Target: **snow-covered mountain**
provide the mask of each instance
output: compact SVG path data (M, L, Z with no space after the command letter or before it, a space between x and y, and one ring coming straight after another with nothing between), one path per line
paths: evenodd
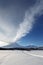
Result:
M5 48L20 48L24 46L22 46L17 43L11 43L8 45L2 47Z
M34 45L22 46L17 43L11 43L8 45L2 47L7 48L36 48L38 47Z
M4 48L16 48L27 49L34 49L43 50L43 46L39 47L35 45L34 45L22 46L17 43L9 43L11 44L1 47Z
M26 46L26 48L37 48L39 46L33 45L30 45Z

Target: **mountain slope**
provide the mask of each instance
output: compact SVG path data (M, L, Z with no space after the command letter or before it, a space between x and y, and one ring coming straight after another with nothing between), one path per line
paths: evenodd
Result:
M37 48L38 46L33 45L30 45L26 46L26 48Z
M23 48L23 46L22 46L17 43L11 43L8 45L2 47L5 48Z

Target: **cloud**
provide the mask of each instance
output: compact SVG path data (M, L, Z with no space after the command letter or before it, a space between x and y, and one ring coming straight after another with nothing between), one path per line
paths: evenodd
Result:
M13 37L14 36L15 36L16 31L17 27L16 26L16 30L15 27L12 22L12 18L11 18L9 13L8 13L6 9L4 9L0 8L0 41L2 41L11 42L11 41ZM15 33L13 33L14 31Z
M24 14L22 13L25 10L21 11L22 7L20 8L19 4L16 4L16 3L15 4L14 3L12 4L12 2L11 3L10 2L8 7L8 3L6 2L5 3L7 3L6 6L0 4L1 6L0 6L0 41L4 41L9 43L12 42L12 40L16 36L17 31L19 27L19 24L22 19ZM4 3L3 3L4 4ZM14 5L13 5L14 4ZM2 7L1 6L2 6ZM3 6L4 6L4 7ZM19 9L18 9L19 8Z
M3 46L5 46L9 44L9 43L1 41L0 42L0 47Z
M37 16L37 15L40 16L43 13L43 0L37 0L36 3L31 6L29 6L29 8L27 7L27 4L23 4L23 3L19 4L16 3L15 4L14 3L13 4L11 3L9 4L9 6L7 5L8 3L6 4L6 6L0 4L1 6L0 6L0 41L4 41L9 43L9 42L17 42L19 39L27 35L27 34L30 33L30 32L33 29L36 18L35 16ZM2 45L4 44L5 45L3 42ZM7 3L5 2L5 3ZM24 15L24 14L26 14ZM3 3L4 4L4 3ZM30 3L31 4L31 3ZM23 5L22 4L23 4ZM21 6L22 5L22 6ZM1 7L2 6L2 7ZM4 7L3 6L4 6ZM28 8L28 9L27 8Z
M27 35L28 32L29 34L32 29L36 19L35 15L36 17L38 15L39 17L42 13L43 15L43 0L36 0L38 1L25 12L25 16L23 22L19 24L19 27L16 35L13 40L13 42L15 42L19 40L21 38Z

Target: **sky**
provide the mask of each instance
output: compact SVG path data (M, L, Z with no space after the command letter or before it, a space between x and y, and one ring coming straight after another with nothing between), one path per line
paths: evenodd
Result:
M0 0L0 46L2 46L10 44L12 42L13 43L14 42L15 43L16 42L20 44L21 45L28 45L32 44L37 45L43 45L43 0Z

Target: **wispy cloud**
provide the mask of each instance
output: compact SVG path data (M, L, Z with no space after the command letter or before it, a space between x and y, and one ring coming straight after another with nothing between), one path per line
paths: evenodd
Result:
M27 33L31 33L30 32L34 26L34 25L36 18L35 16L39 15L40 16L43 12L43 0L37 0L36 3L31 6L28 6L30 7L26 10L25 6L28 7L24 4L25 5L23 9L23 5L22 7L20 6L18 5L20 4L15 3L14 6L11 2L9 5L9 7L7 4L6 8L4 5L4 8L2 4L0 7L0 42L2 39L2 41L9 42L15 42L19 40L21 38L27 35ZM1 42L2 44L3 46L3 44L6 45L2 42ZM25 16L24 14L25 12ZM24 20L23 18L24 16ZM22 3L21 4L22 6ZM10 6L10 4L11 4L11 5ZM2 7L1 8L1 6L2 6ZM18 10L18 8L19 8L19 9ZM0 44L0 45L1 45L1 44Z
M25 16L23 22L19 24L19 27L16 35L13 40L13 42L15 42L19 40L21 38L27 35L28 32L29 34L32 29L35 22L35 18L36 20L35 16L39 15L40 16L43 12L43 0L37 0L37 2L25 12Z
M10 16L8 12L7 12L5 8L5 10L0 8L0 41L4 41L9 42L12 40L13 35L13 33L15 37L15 34L12 32L16 32L16 30L14 30L15 28L13 25L12 21L12 17L11 19Z

